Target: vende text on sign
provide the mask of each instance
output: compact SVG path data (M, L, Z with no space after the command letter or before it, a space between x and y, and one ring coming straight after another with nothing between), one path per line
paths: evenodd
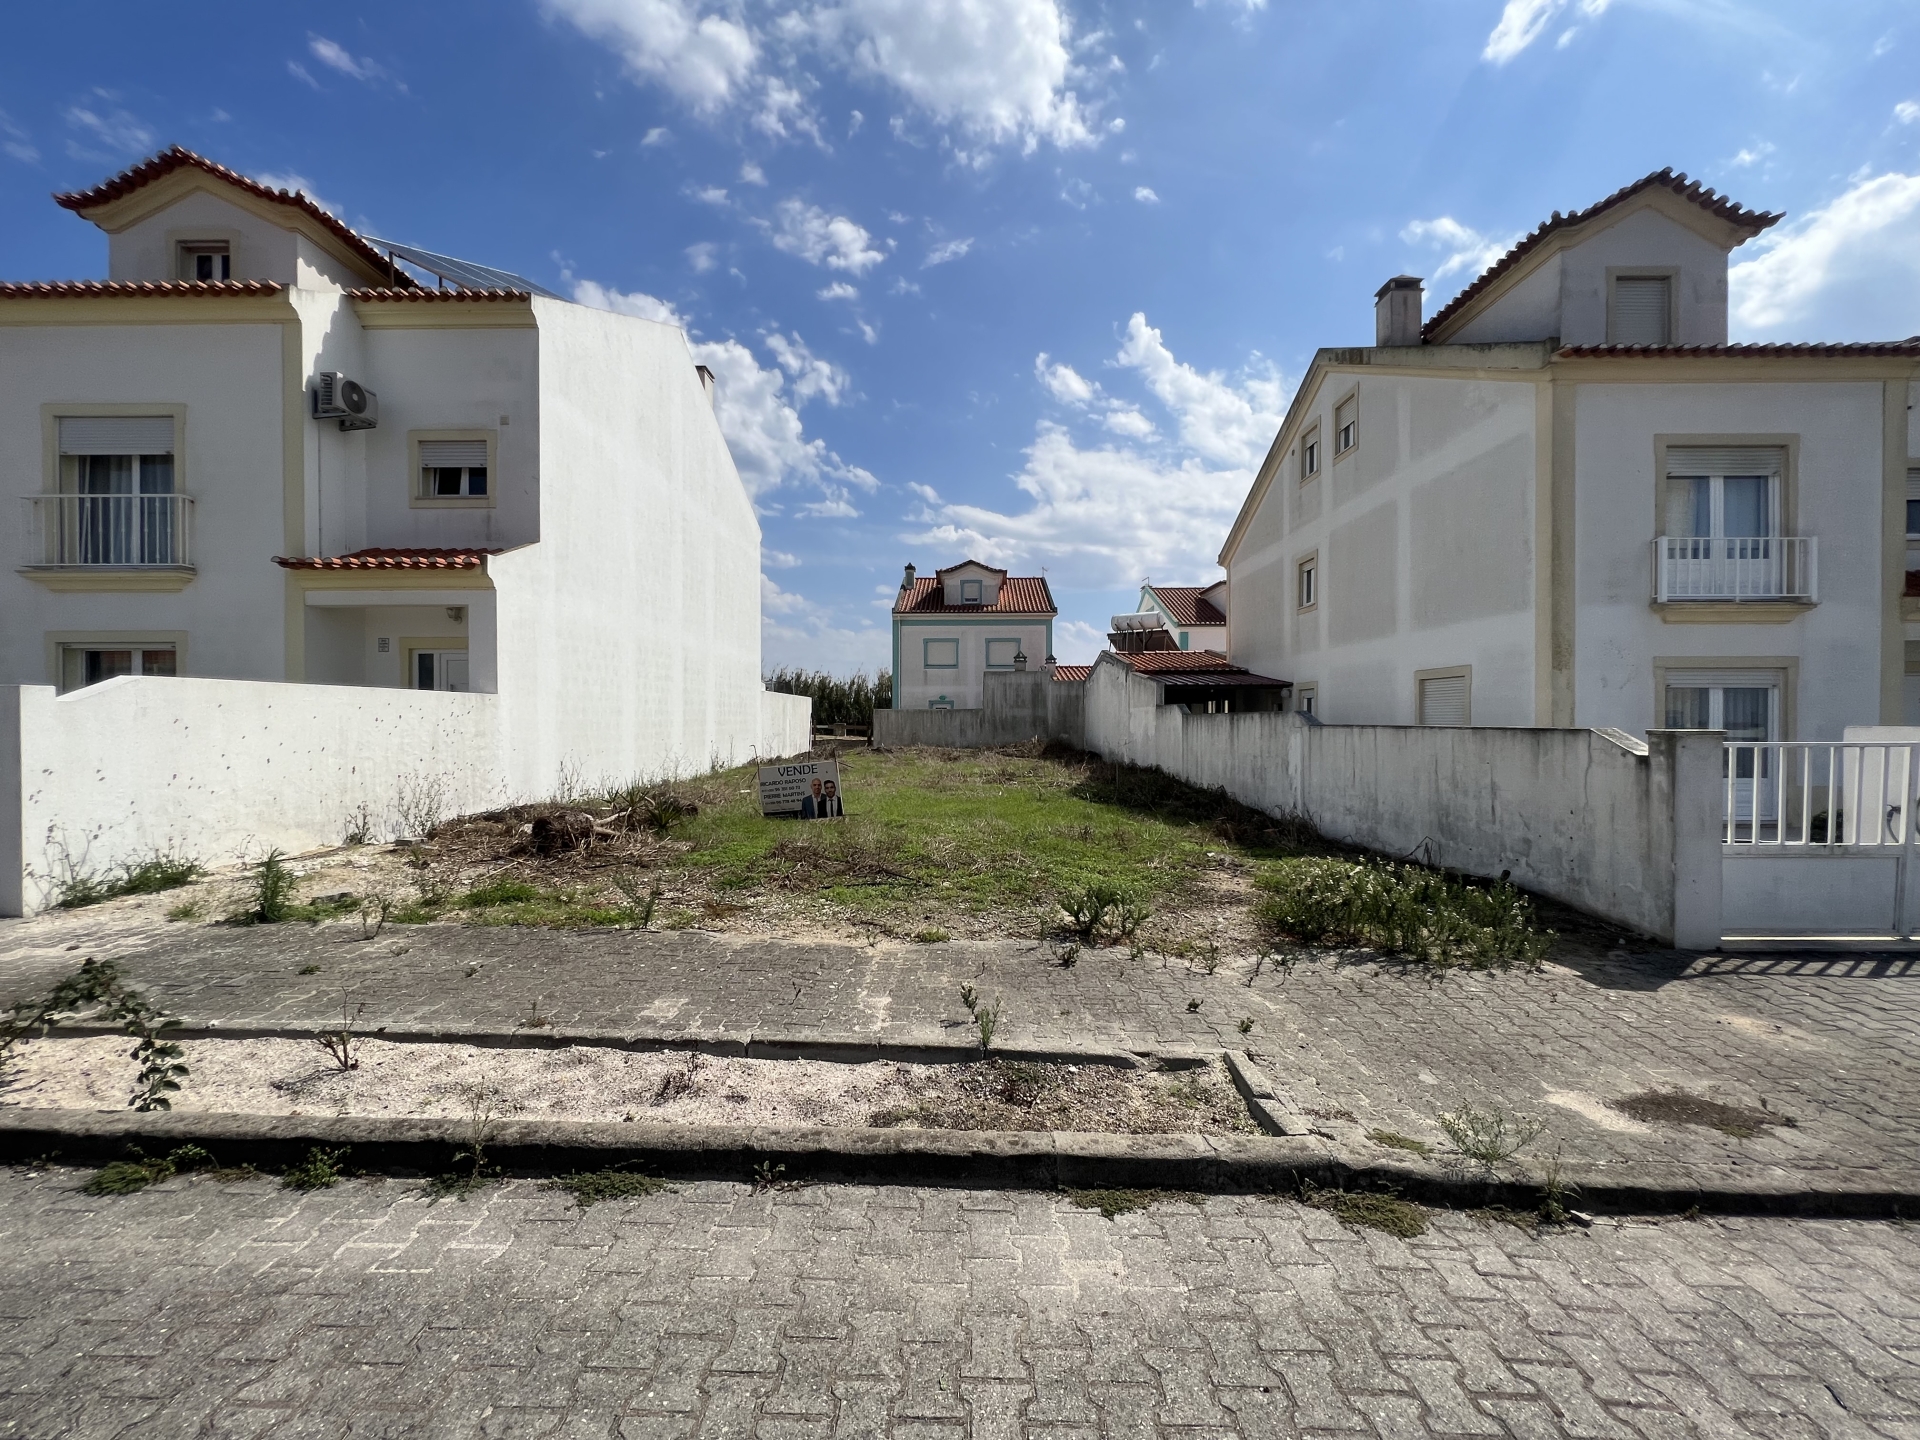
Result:
M844 816L838 761L834 760L796 761L760 767L757 775L762 815L792 817L805 820L840 818Z

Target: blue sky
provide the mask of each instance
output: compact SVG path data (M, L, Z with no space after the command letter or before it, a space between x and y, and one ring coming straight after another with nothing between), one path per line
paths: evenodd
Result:
M520 0L212 9L76 2L13 12L0 66L0 277L39 280L104 274L105 238L47 200L176 142L272 183L299 186L368 232L515 270L588 303L681 319L721 382L722 421L764 523L766 661L849 669L886 663L887 606L906 560L925 571L968 555L1052 579L1061 660L1090 659L1112 611L1132 608L1138 582L1210 583L1217 546L1315 348L1371 341L1371 292L1393 273L1426 276L1429 314L1537 222L1668 164L1788 221L1734 254L1735 339L1886 339L1920 332L1920 0L1819 5L1718 0L1160 0L778 0Z

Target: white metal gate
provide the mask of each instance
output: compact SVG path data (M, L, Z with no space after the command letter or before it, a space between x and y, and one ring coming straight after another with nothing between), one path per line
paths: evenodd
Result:
M1916 927L1916 886L1912 881L1916 848L1915 801L1920 782L1920 744L1844 742L1731 742L1726 745L1723 785L1723 933L1727 938L1782 937L1912 938Z

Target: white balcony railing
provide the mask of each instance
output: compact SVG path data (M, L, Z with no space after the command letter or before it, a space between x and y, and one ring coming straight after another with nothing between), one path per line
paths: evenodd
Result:
M192 496L172 494L45 494L26 497L29 514L26 563L29 568L191 568Z
M1653 541L1654 599L1659 602L1702 600L1789 600L1811 603L1817 600L1817 537L1686 537L1664 536Z

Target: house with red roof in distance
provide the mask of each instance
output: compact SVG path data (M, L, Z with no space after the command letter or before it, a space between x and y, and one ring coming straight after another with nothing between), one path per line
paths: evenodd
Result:
M969 559L921 578L908 563L892 609L893 709L981 709L986 673L1034 670L1053 666L1053 623L1058 613L1045 576L1010 576L1007 571Z
M1136 613L1112 617L1115 631L1137 631L1150 636L1149 645L1154 648L1225 651L1227 639L1226 584L1224 579L1206 587L1143 584Z
M713 413L713 381L676 326L580 306L515 275L360 234L303 194L277 190L177 146L59 204L107 235L107 279L0 283L0 470L16 488L8 563L0 572L0 686L42 687L69 732L103 710L98 687L209 681L354 688L390 735L431 722L432 702L372 698L396 693L487 696L483 732L501 738L493 779L506 794L550 795L559 779L655 775L771 752L763 723L793 703L766 699L761 674L757 520Z
M1783 218L1750 209L1665 169L1581 210L1553 215L1433 315L1423 318L1421 280L1398 275L1376 291L1375 344L1317 351L1226 540L1228 653L1236 663L1294 681L1291 705L1333 723L1725 730L1732 741L1839 740L1848 726L1920 724L1920 604L1906 552L1919 538L1920 420L1920 337L1871 343L1729 344L1729 254Z

